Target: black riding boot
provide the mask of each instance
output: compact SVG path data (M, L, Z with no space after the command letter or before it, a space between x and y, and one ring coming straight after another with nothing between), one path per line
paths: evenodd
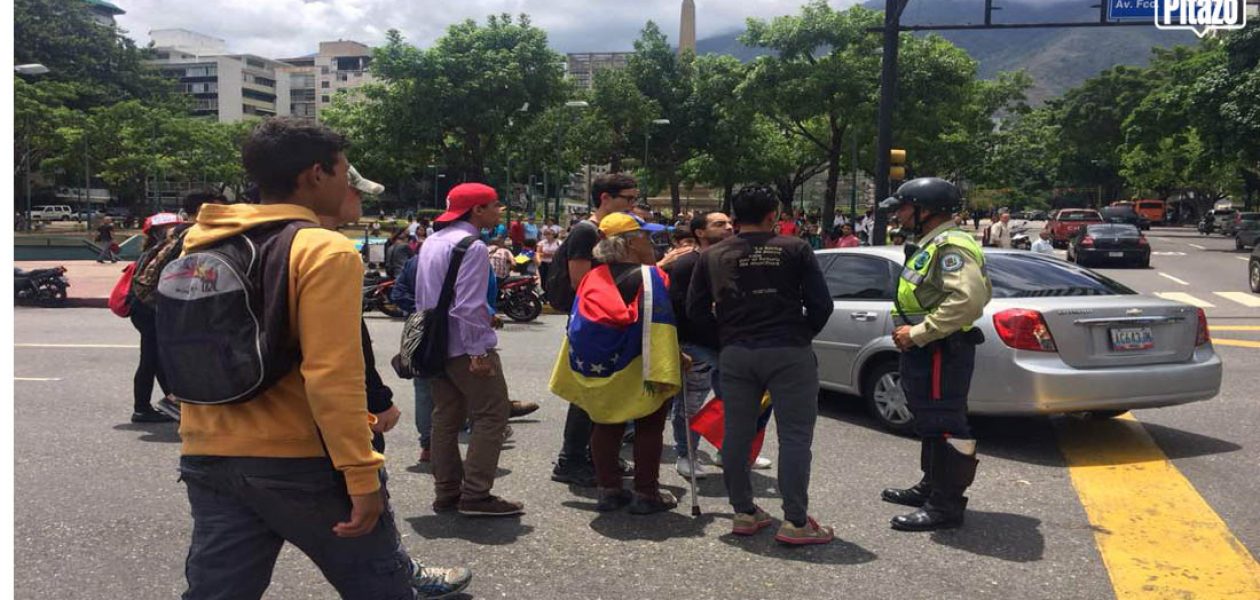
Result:
M943 438L923 438L921 442L921 469L923 473L922 479L912 487L907 489L888 488L882 491L881 498L885 502L914 507L922 507L927 501L932 489L931 482L931 453L935 444L944 442Z
M964 454L944 439L939 445L934 445L931 455L931 481L932 491L923 507L912 513L895 517L891 521L892 528L903 531L927 531L960 527L963 523L967 499L962 493L973 483L978 461L973 455Z

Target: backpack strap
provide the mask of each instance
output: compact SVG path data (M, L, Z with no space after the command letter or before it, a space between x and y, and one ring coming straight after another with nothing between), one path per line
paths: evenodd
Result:
M318 224L303 220L290 220L268 227L251 229L248 235L257 243L258 253L255 265L251 266L249 277L257 277L262 296L260 307L265 330L270 341L281 346L275 349L288 347L295 365L300 360L300 347L292 341L289 329L290 318L288 296L288 285L290 269L290 253L293 241L299 230L310 228L319 228Z
M453 250L438 302L434 309L440 314L448 313L453 298L455 285L460 267L464 256L469 247L478 240L478 236L467 236L458 243Z

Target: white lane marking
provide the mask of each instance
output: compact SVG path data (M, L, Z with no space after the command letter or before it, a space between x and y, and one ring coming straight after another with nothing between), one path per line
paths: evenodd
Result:
M85 348L108 349L138 349L140 345L112 344L52 344L30 343L15 343L14 346L21 348Z
M1249 257L1241 256L1237 256L1234 258L1236 258L1243 261L1249 261L1250 259Z
M1152 255L1159 256L1186 256L1186 253L1182 252L1174 251L1156 251L1151 253Z
M1197 298L1189 294L1180 292L1156 292L1155 295L1162 298L1185 303L1201 308L1214 308L1215 305Z
M1182 285L1187 285L1188 287L1189 283L1185 281L1171 275L1161 272L1160 271L1159 275Z
M45 382L57 381L61 381L63 378L42 378L20 377L15 377L14 380L17 381Z
M1249 307L1260 307L1260 296L1242 292L1214 292L1215 295L1231 300Z
M1188 243L1188 245L1198 249L1201 250L1206 250L1206 247L1196 244L1192 243Z

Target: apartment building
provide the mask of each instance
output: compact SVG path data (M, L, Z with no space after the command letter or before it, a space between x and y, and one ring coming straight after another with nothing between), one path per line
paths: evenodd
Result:
M280 71L289 78L290 94L290 115L314 121L318 119L318 110L317 95L319 72L316 62L317 53L304 56L279 60L288 65Z
M320 42L318 53L315 57L315 66L318 70L317 77L319 87L316 91L317 101L317 111L321 111L330 105L334 96L341 90L352 90L375 80L368 71L372 52L369 46L354 41L344 40Z
M284 70L290 67L286 63L250 54L228 54L224 40L180 29L150 31L155 48L155 58L147 63L166 76L177 81L179 90L193 98L192 112L196 115L214 117L221 122L235 122L243 119L289 115L292 109L290 95L290 75Z
M606 52L604 53L571 53L567 55L566 66L566 74L580 89L590 89L593 85L595 73L605 69L625 69L633 52Z

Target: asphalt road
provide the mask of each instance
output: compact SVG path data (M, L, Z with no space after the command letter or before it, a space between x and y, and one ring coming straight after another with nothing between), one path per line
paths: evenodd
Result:
M476 572L470 595L479 598L970 598L1115 598L1111 577L1059 446L1062 433L1082 425L1068 417L978 419L981 464L965 529L931 534L891 532L886 521L903 509L878 501L880 488L917 481L917 441L883 433L852 398L824 397L815 439L811 512L835 526L839 540L829 546L799 549L779 547L769 531L751 539L733 538L720 478L702 481L699 492L703 517L689 516L685 481L674 472L668 450L661 480L684 501L673 513L646 517L595 514L592 495L548 480L567 405L545 391L564 318L548 316L530 325L509 325L499 336L512 397L542 402L543 410L512 424L516 434L503 457L496 493L526 502L528 514L518 520L473 520L431 514L432 480L417 466L410 383L392 378L387 365L400 323L370 318L379 365L406 416L387 437L391 492L406 547L424 562L466 565ZM15 513L15 583L17 598L171 598L181 593L190 522L182 485L176 482L178 435L172 425L132 425L127 421L138 337L128 322L100 309L18 309L15 320ZM1222 394L1211 401L1135 413L1145 430L1251 555L1260 557L1260 524L1254 502L1260 495L1260 435L1257 431L1260 348L1217 345L1226 365ZM1213 293L1246 291L1245 266L1225 238L1203 239L1189 231L1157 230L1150 235L1157 254L1150 270L1104 269L1107 274L1144 293L1184 292L1215 305L1208 310L1213 326L1260 326L1260 308L1244 306ZM332 598L336 596L307 558L288 547L282 554L267 598ZM757 471L753 479L762 505L778 514L773 471ZM1260 342L1260 331L1230 331L1213 337ZM765 456L777 456L772 423Z

